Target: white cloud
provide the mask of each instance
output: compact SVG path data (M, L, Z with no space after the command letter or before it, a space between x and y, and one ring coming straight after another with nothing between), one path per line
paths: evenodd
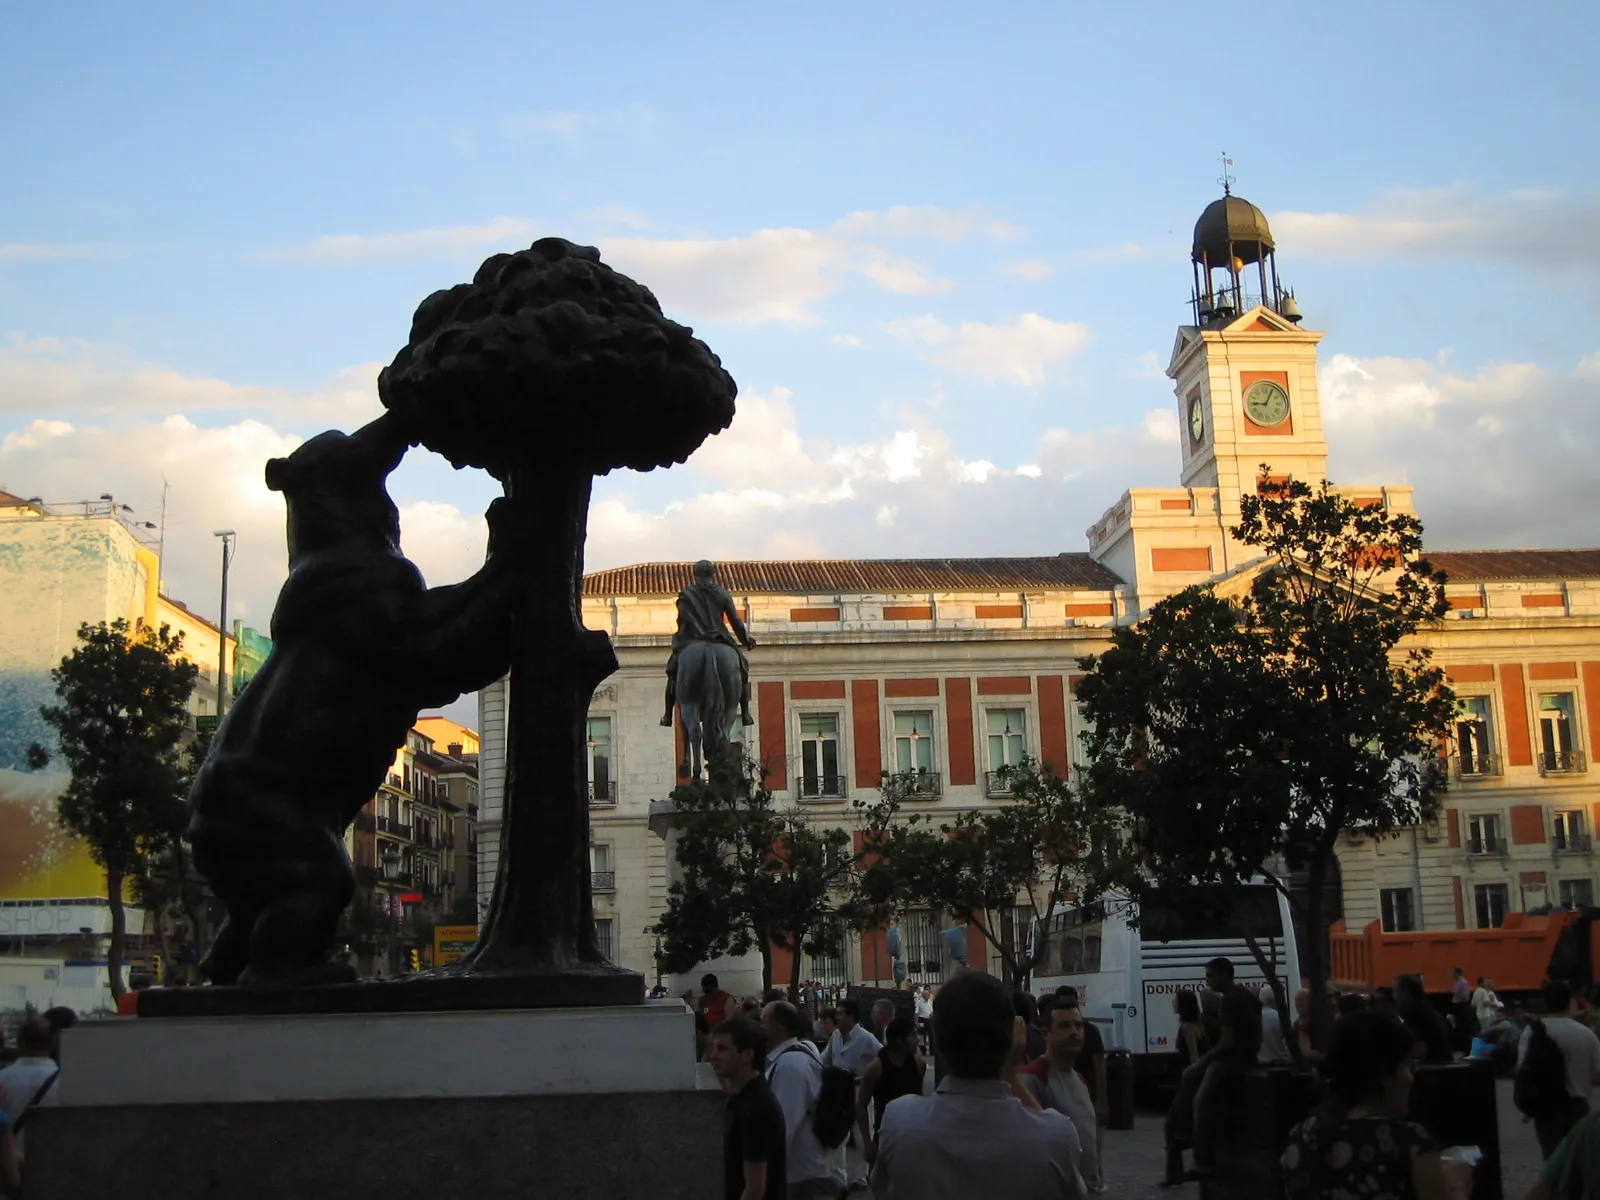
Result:
M956 241L979 235L998 240L1011 239L1022 235L1022 230L1008 222L988 217L979 209L950 209L937 206L893 206L881 211L860 211L852 213L835 223L832 230L843 235L859 237L917 238Z
M418 229L382 234L344 234L323 236L304 243L279 247L258 253L257 260L265 262L306 262L320 264L358 264L416 260L459 259L489 250L525 247L535 237L539 225L530 219L507 216L498 216L479 224Z
M1470 375L1449 373L1439 364L1420 359L1333 357L1323 364L1319 377L1330 456L1330 474L1338 483L1410 484L1431 545L1462 548L1487 547L1594 546L1597 541L1593 515L1600 507L1600 475L1593 466L1600 453L1600 412L1592 401L1600 382L1600 356L1586 356L1568 371L1523 363L1495 364Z
M1600 193L1526 190L1491 196L1468 186L1391 190L1380 195L1367 209L1349 213L1284 211L1271 215L1272 228L1285 252L1307 258L1360 261L1446 259L1489 260L1556 270L1600 268Z
M1049 366L1083 349L1091 339L1087 327L1081 323L1057 321L1029 312L1002 326L967 321L953 328L931 315L893 320L884 326L885 331L897 339L930 347L924 354L925 360L991 383L1005 382L1026 386L1034 386L1046 380Z
M1007 264L1003 269L1006 274L1033 281L1041 281L1051 278L1054 273L1054 266L1046 260L1033 258L1015 260Z
M864 342L862 338L854 334L842 333L831 336L830 343L845 347L858 348L864 346Z

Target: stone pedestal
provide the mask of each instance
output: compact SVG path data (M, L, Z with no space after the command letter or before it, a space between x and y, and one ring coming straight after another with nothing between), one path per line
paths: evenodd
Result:
M65 1200L160 1197L176 1200L324 1195L348 1197L642 1196L701 1200L719 1173L721 1094L696 1071L691 1014L680 1001L661 1001L627 1008L85 1022L65 1033L58 1107L38 1110L29 1120L27 1163L30 1193Z

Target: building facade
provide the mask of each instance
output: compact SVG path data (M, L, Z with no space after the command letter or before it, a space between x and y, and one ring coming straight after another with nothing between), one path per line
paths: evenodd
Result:
M1261 559L1231 535L1243 497L1288 475L1315 484L1325 479L1327 456L1316 373L1320 333L1303 328L1297 297L1278 280L1275 247L1264 215L1228 194L1206 209L1195 229L1193 322L1178 329L1169 365L1181 431L1176 487L1129 489L1087 529L1087 550L1034 558L721 563L719 573L760 645L750 656L756 726L746 732L745 750L765 766L772 790L826 822L849 825L851 798L872 797L882 772L926 771L928 807L961 810L1006 803L992 772L1024 755L1070 770L1083 729L1072 698L1081 659L1105 648L1111 630L1192 583L1244 588ZM1430 550L1429 558L1449 575L1450 617L1421 635L1462 697L1451 751L1453 775L1440 820L1379 843L1346 838L1340 850L1343 916L1351 928L1379 919L1390 929L1445 929L1498 925L1506 912L1594 900L1597 872L1593 836L1600 795L1588 768L1600 730L1600 550ZM650 830L650 803L667 799L676 781L677 742L659 722L677 591L691 581L690 563L652 563L593 573L584 580L583 619L612 636L621 667L595 692L589 715L590 816L597 930L616 962L655 977L655 934L673 872L667 842ZM483 746L480 896L486 901L496 867L508 687L503 681L480 694ZM852 938L840 961L804 964L803 977L885 983L890 968L878 934ZM1411 487L1368 483L1338 489L1356 504L1416 514ZM907 914L912 973L937 974L947 963L922 944L943 914ZM752 992L760 974L747 962L719 966L726 986Z

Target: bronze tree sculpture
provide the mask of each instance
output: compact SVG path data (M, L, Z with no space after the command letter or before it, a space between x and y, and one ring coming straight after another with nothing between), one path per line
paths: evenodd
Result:
M515 507L519 589L513 600L509 714L500 867L478 945L457 967L474 973L569 968L605 962L595 943L589 873L584 724L593 690L617 665L608 636L582 626L580 602L586 525L593 478L618 467L647 470L680 462L733 419L736 385L707 345L665 316L650 291L603 264L596 250L551 237L517 253L494 255L469 283L430 295L417 309L409 343L379 377L380 399L412 435L456 465L484 468L497 478Z

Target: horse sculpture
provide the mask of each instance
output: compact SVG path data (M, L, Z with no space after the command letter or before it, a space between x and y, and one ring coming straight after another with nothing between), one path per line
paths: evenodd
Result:
M739 716L742 687L739 654L731 645L715 642L694 642L680 650L677 672L677 703L683 730L683 759L679 766L679 775L698 782L702 777L705 761L723 752L728 745L731 725Z

